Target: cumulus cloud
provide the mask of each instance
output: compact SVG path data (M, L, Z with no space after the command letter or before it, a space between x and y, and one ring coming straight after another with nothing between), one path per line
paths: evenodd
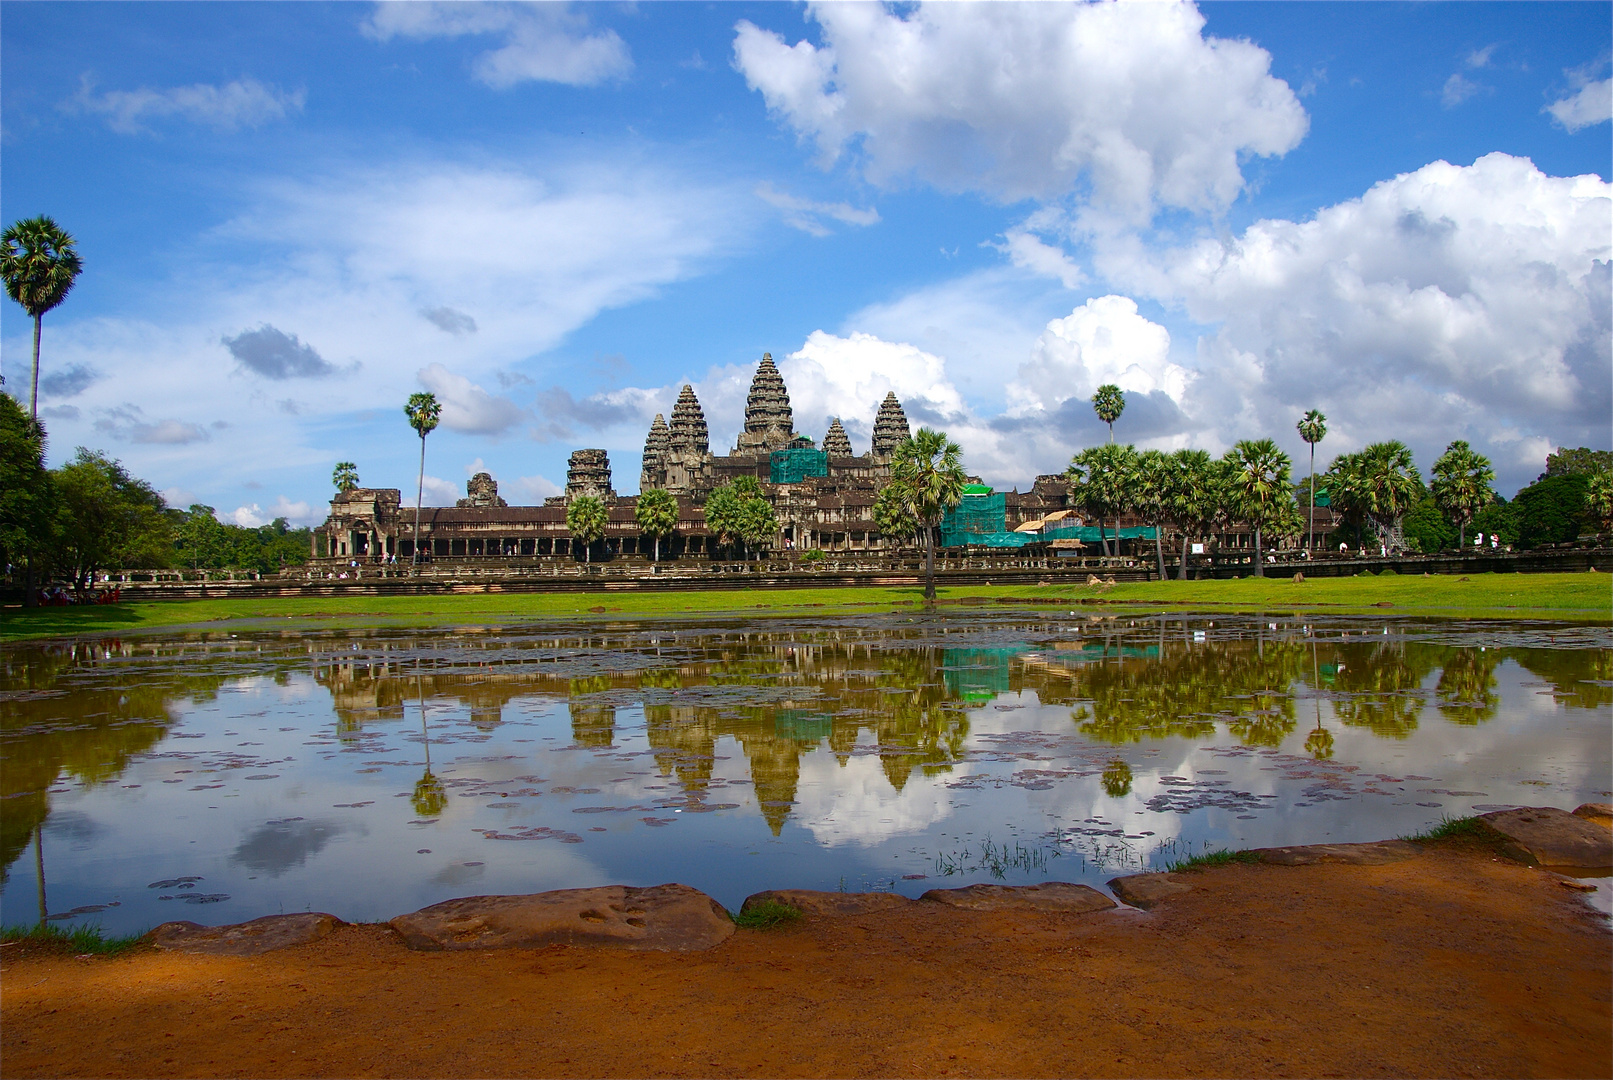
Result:
M517 504L541 504L544 499L561 494L563 490L561 486L541 475L535 475L528 477L520 477L511 483L512 492L516 497L508 500Z
M248 77L222 85L199 84L165 89L143 88L131 91L108 91L97 94L87 75L81 82L80 91L63 106L69 109L103 116L108 127L119 134L137 134L148 130L147 121L164 118L175 118L202 124L224 131L258 127L303 111L306 95L304 90L286 91Z
M82 364L72 364L65 368L41 376L39 383L39 391L42 396L50 398L63 398L76 396L82 392L99 377L97 372Z
M270 524L277 519L283 518L293 527L312 526L324 521L327 515L327 508L311 506L307 501L293 501L280 494L272 506L264 511L257 502L240 506L223 519L247 528L257 528Z
M559 3L525 4L437 2L400 2L379 2L363 27L366 35L383 43L397 37L419 40L497 34L504 44L479 56L472 67L478 80L499 90L527 81L544 81L576 86L590 86L631 75L633 63L628 47L612 29L589 33L586 15Z
M533 437L540 443L574 438L580 428L597 432L625 422L645 419L643 397L633 392L605 392L578 399L562 387L552 387L537 393L535 406L541 419L533 431Z
M1190 372L1170 359L1170 335L1165 328L1139 315L1136 301L1124 296L1111 295L1089 299L1064 318L1051 321L1031 349L1031 355L1007 390L1012 412L1019 414L1052 412L1073 398L1085 404L1100 385L1114 383L1127 393L1147 395L1157 390L1180 403L1192 378Z
M433 363L417 372L417 379L424 388L435 395L442 406L441 423L444 428L466 434L499 435L525 420L528 414L511 400L491 394L465 377L451 372L440 363Z
M282 380L299 377L323 377L333 373L336 369L321 357L314 348L301 342L296 335L286 333L266 323L254 330L244 331L233 337L225 337L221 341L235 360L244 368L269 379Z
M880 219L877 210L856 208L845 202L833 203L817 202L796 197L775 189L765 181L756 187L755 192L759 198L782 211L785 224L819 238L831 235L833 230L823 222L824 218L854 226L866 226L878 223Z
M101 414L94 424L96 431L120 440L133 443L175 446L208 441L210 436L204 428L196 424L169 418L149 422L139 407L131 403L118 407L100 410Z
M1549 113L1557 123L1570 132L1576 132L1586 127L1613 120L1613 79L1590 81L1582 77L1573 80L1579 88L1575 93L1550 104L1543 110Z
M870 334L855 331L844 337L819 330L809 335L802 347L784 358L778 365L787 385L798 430L820 441L832 416L839 416L861 453L871 445L873 422L886 393L896 392L914 429L927 422L933 427L961 419L970 413L961 394L948 377L944 360L906 343L886 341Z
M465 490L462 485L427 474L423 479L422 492L422 506L448 507L454 506L458 499L465 496Z
M445 332L456 336L476 333L478 328L474 318L463 312L448 306L440 306L421 310L420 315Z
M1164 4L924 4L901 9L859 4L822 4L809 7L822 41L788 44L781 36L742 20L736 25L735 65L775 114L818 149L825 166L851 152L871 181L891 185L910 177L951 190L980 189L1003 199L1054 198L1075 192L1132 221L1146 220L1156 206L1212 211L1227 206L1243 190L1242 157L1282 155L1299 143L1309 122L1289 85L1270 75L1270 54L1249 42L1203 36L1205 20L1190 3Z

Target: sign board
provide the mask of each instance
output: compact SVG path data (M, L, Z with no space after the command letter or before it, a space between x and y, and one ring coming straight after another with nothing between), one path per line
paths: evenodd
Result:
M1191 554L1197 555L1201 555L1205 554L1205 544L1201 543L1192 543L1190 549Z

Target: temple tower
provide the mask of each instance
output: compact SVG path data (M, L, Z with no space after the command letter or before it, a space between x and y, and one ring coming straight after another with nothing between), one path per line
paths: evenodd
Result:
M839 417L834 417L823 442L823 450L829 457L848 457L853 455L851 444Z
M670 432L662 414L657 413L654 418L645 443L642 459L640 488L641 492L663 487L665 483L666 460L669 450Z
M794 436L792 411L786 387L769 353L765 353L753 378L747 401L744 428L738 439L735 455L763 454L787 448Z
M691 385L685 383L675 405L669 429L667 449L663 459L665 474L665 489L675 494L692 492L708 470L707 463L710 457L708 428L700 405Z
M467 497L457 500L456 507L465 508L502 508L508 505L505 499L499 496L497 483L488 472L477 472L467 483Z
M879 408L875 421L872 440L872 455L877 458L889 458L897 444L911 436L909 424L904 411L894 392L889 392Z
M581 496L591 496L609 502L616 499L616 494L611 486L611 471L607 451L603 449L580 449L572 452L568 462L567 479L565 496L567 503Z

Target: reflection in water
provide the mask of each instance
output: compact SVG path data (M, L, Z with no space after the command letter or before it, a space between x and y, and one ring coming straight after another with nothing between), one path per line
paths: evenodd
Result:
M1044 791L1068 777L1116 801L1132 798L1138 754L1166 740L1231 741L1257 753L1303 745L1306 765L1321 768L1357 731L1377 740L1408 741L1424 724L1472 734L1505 714L1499 670L1517 664L1556 707L1606 710L1613 705L1613 651L1603 628L1163 617L1117 620L995 613L901 619L884 617L701 627L605 624L532 631L383 632L184 637L9 648L0 654L0 854L7 874L48 817L51 794L115 784L133 761L166 761L172 791L222 792L239 779L268 781L306 766L293 755L265 761L251 737L191 750L183 717L220 710L220 697L258 687L284 690L284 717L323 761L351 752L370 774L407 766L398 784L418 827L446 827L464 795L480 799L536 798L545 780L527 776L499 791L446 765L444 780L432 768L433 741L473 746L496 739L508 758L537 753L509 731L512 720L565 703L570 751L606 763L646 755L644 773L645 801L624 810L659 828L673 811L700 813L739 805L712 801L733 784L747 784L772 837L800 812L803 765L859 777L865 758L888 803L915 792L915 805L984 787L967 762L1049 761L1044 742L1005 740L1000 724L1022 707L1054 713L1055 735L1083 748L1085 767L1017 774L1014 785ZM251 827L228 863L277 877L314 860L347 825L312 812ZM1266 797L1168 775L1166 789L1143 804L1159 812L1213 806L1248 817ZM93 846L95 822L81 817L53 819L44 839ZM504 839L544 836L580 843L581 824L480 831ZM412 701L420 709L419 760L383 742L417 743L405 710ZM737 746L749 778L715 768ZM434 736L428 712L466 718ZM549 758L534 757L515 771L544 772ZM310 707L309 684L327 696Z

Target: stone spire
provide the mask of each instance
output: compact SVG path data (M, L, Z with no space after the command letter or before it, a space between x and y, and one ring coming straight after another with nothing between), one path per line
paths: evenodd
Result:
M853 452L847 435L839 417L834 417L823 442L823 452L832 457L847 457L852 456Z
M647 437L643 451L640 490L644 491L662 487L664 483L666 460L669 448L670 432L662 414L655 415Z
M739 438L735 454L757 454L788 448L793 436L793 416L786 388L769 352L764 354L753 379L747 401L744 429Z
M572 452L569 459L565 497L568 503L579 496L591 496L609 502L617 497L611 486L611 471L607 452L602 449L580 449Z
M904 411L894 392L889 392L880 407L875 421L872 440L872 453L877 457L889 457L897 444L911 436L909 424Z
M683 387L675 406L669 431L668 450L675 457L687 455L704 456L709 450L709 437L707 425L700 405L691 385L686 383Z

